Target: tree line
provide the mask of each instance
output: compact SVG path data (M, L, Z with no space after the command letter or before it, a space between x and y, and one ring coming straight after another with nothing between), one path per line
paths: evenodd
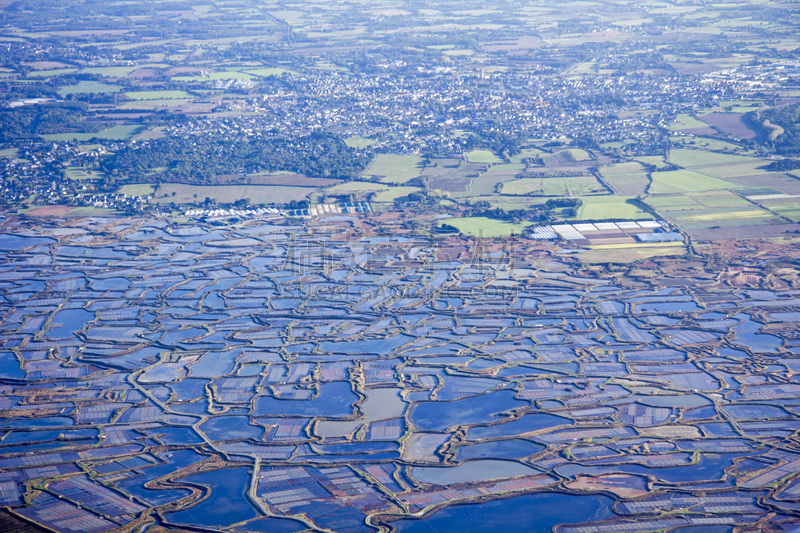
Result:
M232 174L251 174L290 171L312 177L350 180L361 173L370 162L371 154L348 147L339 135L325 132L317 132L298 138L260 138L243 136L235 139L165 137L145 143L127 145L101 162L101 168L108 175L129 181L151 181L155 179L188 183L205 183L214 182L217 175Z

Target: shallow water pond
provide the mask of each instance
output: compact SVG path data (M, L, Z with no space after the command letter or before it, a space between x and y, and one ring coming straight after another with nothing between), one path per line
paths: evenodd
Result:
M367 400L359 407L365 416L353 421L331 421L323 420L318 423L315 432L318 436L330 437L347 435L364 423L402 416L408 404L401 399L399 389L393 388L366 390Z
M0 377L15 379L22 379L25 377L25 373L21 368L19 361L15 355L11 352L0 352Z
M43 237L33 237L11 234L0 234L0 250L17 251L33 246L39 245L56 243L57 241L54 239Z
M550 533L555 525L562 524L601 520L615 516L609 507L614 500L606 496L594 495L577 496L557 493L538 493L501 500L469 505L451 506L438 511L429 517L419 520L408 519L394 522L399 531L405 533L423 533L453 531L468 531L472 533L495 533L499 531L524 531L528 533ZM564 513L564 509L569 509L568 519Z
M456 460L487 458L518 459L529 456L544 450L545 446L522 439L508 440L474 444L457 448Z
M411 421L418 429L428 431L442 431L454 425L464 425L486 423L496 420L498 414L513 409L527 406L528 402L514 398L515 391L502 390L479 396L448 402L419 402L413 406L410 416Z
M469 429L468 434L470 440L503 437L518 435L551 427L566 425L572 425L572 420L558 416L545 413L529 413L518 419L507 423L488 426L474 427Z
M741 420L746 419L754 419L759 420L773 418L786 418L791 416L785 411L778 407L767 405L756 405L736 404L734 405L727 405L722 408L735 419Z
M264 427L251 425L249 416L216 416L205 421L198 427L212 440L245 439L259 439L264 432Z
M64 309L56 314L52 322L52 325L46 334L50 337L54 339L58 338L62 339L71 337L77 332L83 329L86 324L94 318L94 313L81 309Z
M455 467L412 467L411 476L418 482L442 485L447 485L455 483L461 483L485 481L527 475L533 475L541 472L523 464L511 461L488 459L469 461Z
M742 454L701 454L699 463L694 465L660 468L652 468L634 464L623 464L607 466L588 466L577 464L568 464L555 468L560 475L571 476L582 474L601 474L619 472L650 475L658 479L674 483L718 480L722 478L725 469L732 465L733 460Z
M320 384L320 393L316 398L308 400L286 400L268 396L263 396L256 399L255 404L255 416L281 415L342 417L349 415L354 411L352 405L360 398L351 389L350 382L332 382Z
M203 473L186 478L184 480L208 486L211 490L209 497L191 508L175 513L169 513L165 516L169 522L195 524L205 526L225 526L257 517L259 513L246 497L245 490L249 487L250 475L248 468L237 468Z

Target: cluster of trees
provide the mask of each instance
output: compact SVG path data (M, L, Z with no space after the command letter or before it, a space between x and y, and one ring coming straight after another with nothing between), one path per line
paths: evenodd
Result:
M766 165L765 169L769 171L785 171L794 170L800 168L800 160L794 159L783 159L774 161L767 165Z
M30 105L14 108L0 108L0 142L10 142L25 139L34 139L40 135L54 133L77 132L96 132L105 129L106 124L98 121L84 121L88 105L78 102L60 102L50 104Z
M513 134L507 133L491 127L491 124L487 124L482 127L476 129L473 134L465 137L461 141L462 147L466 151L478 148L484 148L488 149L504 158L518 154L525 139L521 133Z
M748 113L747 121L751 124L755 122L760 125L760 137L778 153L784 155L800 155L800 103L790 104L790 105L773 108L759 113L754 116Z
M547 222L553 220L558 209L567 209L568 211L560 214L563 216L576 216L578 210L583 204L582 200L577 198L554 198L548 200L543 204L526 209L506 210L499 208L492 208L488 202L484 201L478 201L473 204L472 216L480 216L514 223L518 223L522 221L541 222Z
M311 177L342 179L352 179L365 169L370 161L370 155L348 147L338 135L320 132L297 138L258 138L242 136L232 141L218 138L197 139L173 137L162 138L145 143L128 145L101 162L101 167L108 175L124 177L129 181L143 181L155 179L188 183L202 183L213 182L217 175L242 173L249 174L280 171L291 171Z

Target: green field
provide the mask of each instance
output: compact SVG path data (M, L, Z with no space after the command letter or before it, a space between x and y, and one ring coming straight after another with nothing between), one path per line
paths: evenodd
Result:
M258 76L254 74L237 71L222 71L218 72L212 72L203 75L177 76L172 77L172 80L177 81L185 81L189 82L196 81L215 81L222 80L226 81L231 80L250 80Z
M543 204L549 198L545 197L511 196L489 195L471 197L472 201L488 201L492 209L497 208L502 209L507 211L521 209L526 209L532 206Z
M192 99L158 99L156 100L134 100L126 102L121 105L117 106L117 109L122 110L140 111L142 110L163 108L167 107L175 109L181 106L192 104Z
M700 210L705 207L697 201L683 194L677 194L673 195L648 196L645 200L647 204L660 211L669 211Z
M121 91L121 87L96 81L81 81L74 85L63 87L58 90L58 94L62 97L66 97L75 94L89 94L94 93L98 94L103 93L112 93Z
M101 76L115 78L120 77L124 77L137 70L150 67L155 68L165 68L170 67L170 65L164 64L143 64L143 65L104 67L91 67L82 69L81 72L85 73L96 74Z
M396 199L404 197L413 192L419 192L423 190L418 187L396 186L398 187L392 187L387 190L377 192L372 196L371 201L381 203L387 203L394 202Z
M495 155L492 151L488 150L474 150L465 154L468 162L473 163L489 163L487 164L501 163L504 161Z
M665 162L664 156L641 156L633 158L633 159L642 163L655 166L657 170L668 166L669 164Z
M627 201L634 199L630 197L616 196L589 196L587 197L582 197L583 205L578 209L578 213L575 220L587 221L598 220L632 220L653 219L652 214L636 205Z
M65 168L64 172L67 178L80 181L85 180L98 180L102 178L103 174L97 171L89 170L79 167L70 167L66 169Z
M679 149L684 146L688 146L699 149L715 151L725 151L725 150L738 152L742 151L742 147L732 143L704 137L675 137L671 139L671 144Z
M255 76L263 77L274 76L279 76L282 74L292 72L281 68L273 67L271 68L264 68L248 69L244 71Z
M356 135L345 139L344 141L347 146L351 148L362 149L366 148L377 142L369 138Z
M514 180L519 173L525 169L525 165L521 164L502 164L493 166L486 172L482 173L477 177L472 179L469 192L463 196L471 196L494 195L499 184Z
M335 185L325 190L332 194L341 194L387 190L390 186L380 183L357 181L350 182L347 182Z
M649 194L660 194L677 193L689 191L696 191L734 188L736 186L728 182L689 170L670 171L656 172L652 173L652 184L649 190Z
M588 152L582 149L571 148L569 149L560 150L552 154L546 154L542 156L542 158L546 166L551 167L567 166L572 165L576 162L587 161L591 161L592 159Z
M650 181L644 167L639 162L629 162L611 165L607 165L600 168L600 174L618 194L626 196L635 196L644 194Z
M709 128L710 126L706 123L696 119L690 115L686 114L679 114L676 119L674 123L670 125L670 129L674 131L678 130L682 130L704 128Z
M193 96L185 91L177 90L165 90L163 91L134 91L126 92L125 96L132 100L166 100L190 98Z
M76 133L48 134L41 136L49 141L67 141L71 140L78 141L87 141L94 138L112 140L120 140L127 139L143 128L143 126L137 125L121 125L103 131L91 133Z
M722 207L730 209L743 208L750 208L752 204L740 196L728 190L717 190L685 194L699 203L709 208L713 208Z
M708 165L728 165L748 163L752 163L759 160L745 156L706 151L682 148L669 150L669 162L685 168L691 168L700 167Z
M479 237L496 237L509 236L513 234L518 235L527 227L531 225L530 223L520 224L515 224L485 217L466 217L462 218L457 218L445 219L445 223L457 228L461 232L467 235Z
M544 152L536 148L524 148L517 154L511 157L511 163L521 163L525 159L540 157Z
M315 189L306 187L274 186L246 185L212 185L208 186L165 183L160 186L156 195L156 202L161 203L191 204L203 200L208 197L219 203L232 203L242 199L247 199L254 204L283 204L293 200L299 201L305 199Z
M605 194L609 192L592 176L575 176L571 177L535 178L524 178L506 182L501 185L501 194L516 195L549 196L566 196L570 197L600 194Z
M382 181L390 183L404 183L420 175L423 169L422 164L422 157L415 155L378 154L369 166L362 174L364 176L373 176L380 177Z
M151 195L155 193L155 186L152 184L128 184L121 188L120 192L129 196L144 196Z
M61 75L70 73L75 72L79 69L76 68L61 68L57 69L53 69L34 71L29 72L27 75L28 78L42 78Z
M724 227L746 226L767 223L774 223L781 222L772 213L756 206L750 206L745 208L733 210L726 208L707 209L701 212L667 213L668 217L687 229L709 228L717 226Z
M800 222L800 203L789 203L787 204L773 205L769 205L769 208L780 215L785 217L795 222Z

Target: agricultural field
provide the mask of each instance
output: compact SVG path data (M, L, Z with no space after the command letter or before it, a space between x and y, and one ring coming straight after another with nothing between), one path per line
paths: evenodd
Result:
M498 192L502 185L515 179L526 166L519 164L502 164L500 165L494 165L489 169L471 180L468 191L470 192L464 196L478 196L491 195Z
M573 176L571 177L533 178L523 178L503 183L499 190L500 194L515 195L571 197L606 194L610 192L592 176Z
M356 136L349 137L344 140L348 147L362 149L367 148L373 145L375 141L369 138L356 135Z
M361 175L365 177L373 177L380 178L381 182L394 183L404 183L422 174L423 165L421 157L414 155L406 155L378 154L367 169Z
M495 155L495 154L488 150L474 150L465 154L466 159L471 163L487 163L492 164L501 163L504 161Z
M120 125L102 131L87 133L74 133L46 134L42 136L47 140L52 141L76 141L80 142L87 141L94 139L111 140L118 140L129 139L137 133L142 130L143 126L133 125Z
M531 224L515 224L485 217L469 217L467 218L451 218L444 221L448 224L456 228L464 234L476 237L483 237L487 238L500 237L505 237L513 235L520 235L524 229Z
M418 187L400 186L391 187L386 190L378 191L372 195L370 201L381 203L390 203L402 198L414 192L421 192L422 188Z
M159 187L154 200L160 204L193 204L197 202L201 202L207 197L218 203L233 203L246 198L250 204L283 204L288 202L305 200L315 189L305 187L246 185L188 185L172 183L164 183Z
M102 173L95 171L87 170L82 167L73 167L65 169L65 175L71 179L80 181L87 180L97 180L102 178Z
M132 100L166 100L191 98L193 96L186 91L172 90L166 90L162 91L129 91L124 93L126 97Z
M651 176L652 182L647 192L652 195L698 191L736 188L734 184L690 170L677 170L673 171L652 172Z
M642 165L637 162L629 162L599 167L600 174L616 193L625 196L637 196L645 193L650 183L650 179L646 170Z
M574 148L561 150L551 154L543 155L542 158L546 166L552 168L569 167L577 165L582 167L581 163L589 162L593 160L592 156L589 153L582 149Z
M89 94L115 93L122 91L122 88L118 86L103 82L95 81L81 81L77 83L78 84L62 87L58 92L61 97L67 97L72 95Z
M713 132L707 123L687 114L680 114L670 126L671 130L676 131L707 132Z
M122 187L121 192L130 196L146 196L154 194L156 192L156 188L155 184L148 184L136 184L126 185Z
M616 196L591 196L581 197L583 204L578 210L576 220L588 221L599 220L645 220L654 218L652 214L645 209L642 205L637 203L633 197Z

